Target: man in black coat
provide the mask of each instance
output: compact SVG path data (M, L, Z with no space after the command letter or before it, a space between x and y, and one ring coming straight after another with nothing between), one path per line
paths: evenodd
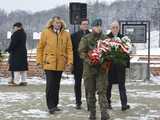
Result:
M18 22L13 25L14 32L11 37L11 42L8 48L7 50L6 48L7 53L8 51L10 55L9 56L9 71L13 71L14 72L15 80L18 80L19 81L19 85L26 85L26 72L28 69L27 55L26 42L26 34L22 26L22 23ZM14 81L13 84L15 84ZM21 76L21 80L20 78Z
M107 89L107 98L109 105L109 109L112 109L111 102L111 94L112 84L118 84L120 96L121 103L122 107L122 111L124 111L130 108L129 104L128 106L127 103L127 98L125 84L125 73L126 73L125 71L126 67L129 67L129 55L127 55L128 57L127 56L126 62L127 64L125 65L112 62L110 69L109 68L108 79L109 83ZM118 37L121 38L124 36L119 33L119 23L116 21L114 21L111 26L111 31L107 36L110 38Z
M74 60L73 58L74 63L73 64L73 71L75 82L74 88L76 100L76 109L81 109L81 105L82 103L81 98L82 94L81 89L81 85L83 70L83 61L80 57L78 51L79 44L82 37L89 33L88 26L89 22L88 19L82 19L80 23L80 29L79 31L72 34L71 36L72 40L73 52ZM87 95L87 92L86 93Z

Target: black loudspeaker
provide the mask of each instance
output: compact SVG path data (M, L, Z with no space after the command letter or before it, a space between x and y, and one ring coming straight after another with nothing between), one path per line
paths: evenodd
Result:
M80 24L80 20L84 18L87 18L87 4L83 3L77 3L74 2L70 3L69 9L70 17L70 24Z

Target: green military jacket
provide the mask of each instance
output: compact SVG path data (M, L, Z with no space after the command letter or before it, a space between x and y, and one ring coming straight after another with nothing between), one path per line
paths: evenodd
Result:
M80 57L85 61L83 62L84 64L83 68L84 67L83 71L85 72L83 72L85 76L85 73L94 73L98 72L100 65L94 65L90 64L90 61L88 57L88 52L94 49L95 47L96 49L97 41L99 40L103 40L107 37L106 35L102 33L100 35L96 35L93 33L91 33L87 35L82 38L79 45L79 51Z

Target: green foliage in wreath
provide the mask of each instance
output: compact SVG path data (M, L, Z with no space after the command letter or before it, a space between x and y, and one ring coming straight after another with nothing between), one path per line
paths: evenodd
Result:
M128 55L127 54L122 52L121 50L114 47L112 47L110 52L106 54L104 52L102 55L100 61L102 63L107 60L110 61L112 61L114 63L122 64L126 66L127 65Z

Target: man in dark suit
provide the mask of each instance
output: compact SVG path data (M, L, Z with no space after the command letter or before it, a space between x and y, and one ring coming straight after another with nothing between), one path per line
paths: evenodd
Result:
M121 103L122 107L122 111L124 111L130 108L129 104L128 106L127 103L127 98L125 84L125 71L126 67L129 67L129 55L126 56L128 56L126 60L126 65L121 64L112 62L111 66L109 70L108 77L109 83L107 89L107 98L109 105L109 109L112 109L111 102L111 93L112 85L114 84L118 84L120 96ZM119 23L116 21L114 21L111 26L111 31L107 36L107 37L112 38L117 37L122 38L123 36L123 35L119 33Z
M72 40L73 52L74 59L73 62L74 60L73 67L73 71L75 82L74 88L76 100L76 109L81 109L81 105L82 103L81 98L82 94L81 89L81 85L83 70L83 61L80 57L78 51L79 44L82 37L89 33L88 26L89 22L88 19L84 18L86 19L82 19L80 22L80 29L79 31L72 34L71 36ZM86 93L87 95L87 92Z

